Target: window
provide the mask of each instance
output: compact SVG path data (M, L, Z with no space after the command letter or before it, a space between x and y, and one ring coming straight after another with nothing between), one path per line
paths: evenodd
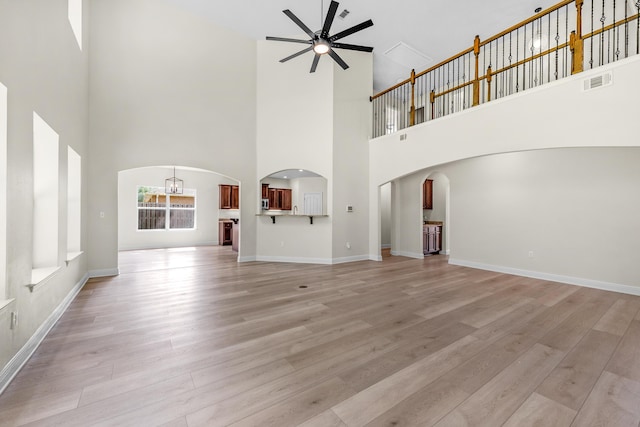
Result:
M32 284L38 283L51 274L58 268L58 247L59 183L59 135L34 111L33 116L33 238L32 265Z
M81 251L81 156L68 146L67 155L68 160L67 165L67 172L68 176L67 181L67 261L78 255Z
M68 18L74 35L79 47L81 51L82 49L82 0L68 0Z
M7 89L4 85L0 83L0 304L7 295L6 290L6 232L7 228L6 219L7 160Z
M165 194L165 187L137 186L138 208L138 230L159 230L182 229L195 229L196 195L196 190L192 189L184 189L184 194Z

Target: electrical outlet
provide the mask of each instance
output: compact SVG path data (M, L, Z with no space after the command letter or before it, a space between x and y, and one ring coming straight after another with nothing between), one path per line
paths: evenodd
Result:
M105 212L101 211L99 214L99 216L101 219L105 218Z
M281 241L280 244L281 247L284 247L285 246L285 242L283 241Z
M351 249L351 245L350 242L346 242L346 247L347 249Z
M534 253L533 251L529 251L528 253L528 257L530 258L534 258Z
M18 313L16 312L11 312L10 319L10 329L13 330L17 326L18 320Z

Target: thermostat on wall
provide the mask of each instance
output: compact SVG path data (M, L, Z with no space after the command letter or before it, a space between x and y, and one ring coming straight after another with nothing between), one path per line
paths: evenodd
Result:
M346 208L346 212L350 212L349 213L353 212L353 206L351 205L347 205Z

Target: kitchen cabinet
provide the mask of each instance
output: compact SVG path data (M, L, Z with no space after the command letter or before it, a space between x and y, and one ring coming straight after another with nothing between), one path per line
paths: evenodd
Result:
M433 209L433 180L427 179L423 184L423 209Z
M424 255L428 255L435 254L439 253L442 248L442 225L432 224L423 224L423 251Z
M262 194L261 198L264 199L268 199L269 197L269 184L263 184L261 185L262 189Z
M239 186L235 185L228 185L221 184L219 187L219 209L239 209Z
M233 241L233 222L224 220L225 221L219 221L219 246L228 245L232 245Z
M272 210L291 210L292 200L292 189L270 188L268 189L269 209Z

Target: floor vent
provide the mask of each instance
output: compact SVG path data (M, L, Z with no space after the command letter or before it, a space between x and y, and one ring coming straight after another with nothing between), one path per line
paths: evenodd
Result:
M584 80L584 85L583 90L585 91L595 89L601 87L607 86L612 84L612 72L607 73L592 77L588 79Z

